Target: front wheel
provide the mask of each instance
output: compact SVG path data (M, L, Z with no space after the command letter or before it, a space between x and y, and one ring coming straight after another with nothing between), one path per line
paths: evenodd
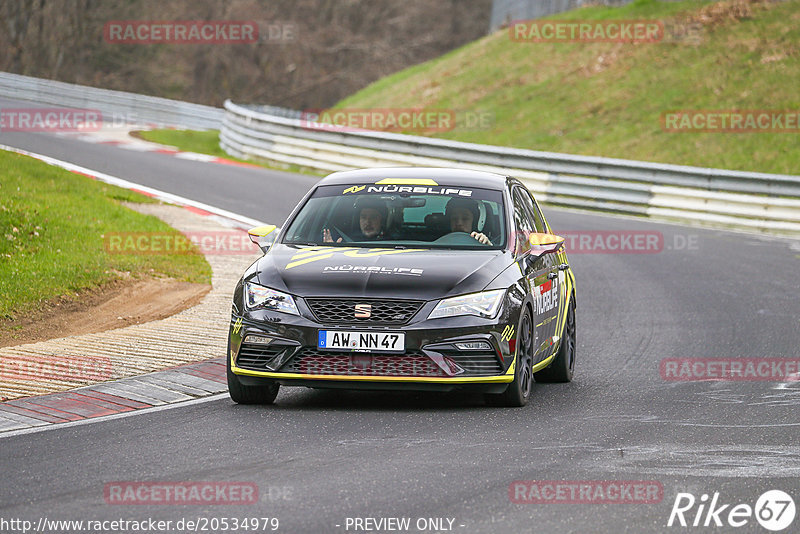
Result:
M532 373L533 353L533 325L530 312L526 306L518 331L517 350L514 380L502 394L485 394L486 403L491 406L521 407L526 405L531 395L533 379Z
M562 336L561 344L557 353L552 363L546 368L534 374L536 382L570 382L573 378L575 362L576 348L575 302L574 297L570 300Z
M237 404L261 404L265 405L272 404L277 396L279 391L280 385L276 382L270 381L267 385L251 386L242 384L238 376L232 372L231 367L230 357L228 357L227 368L227 380L230 398Z

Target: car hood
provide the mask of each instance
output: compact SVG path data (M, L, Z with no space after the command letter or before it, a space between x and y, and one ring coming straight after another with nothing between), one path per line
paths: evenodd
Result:
M361 296L403 298L428 300L483 290L512 260L510 253L500 250L465 250L377 249L342 247L311 247L277 244L256 263L255 278L262 285L301 296L354 297Z

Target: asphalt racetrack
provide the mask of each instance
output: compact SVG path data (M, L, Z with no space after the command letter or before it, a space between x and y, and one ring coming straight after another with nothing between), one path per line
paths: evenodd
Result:
M78 425L52 426L40 432L0 437L0 517L30 520L160 520L176 522L201 518L278 518L277 532L390 532L388 518L409 518L408 532L667 532L671 531L766 532L752 514L739 529L728 524L730 510L739 503L753 507L766 490L782 490L797 497L800 477L800 382L790 380L678 381L665 378L662 360L685 358L800 358L800 247L796 241L544 208L555 233L646 231L660 235L660 249L629 255L594 249L569 254L577 279L577 360L575 381L569 384L536 384L530 405L519 409L487 408L479 395L353 392L283 388L274 406L237 406L227 396ZM292 207L318 179L290 173L190 161L159 153L143 153L46 134L0 133L0 143L51 156L270 223L282 224ZM108 505L105 485L121 481L239 481L258 486L258 503L247 505ZM661 488L657 503L568 502L569 481L645 481ZM513 502L515 481L556 481L566 488L556 503ZM703 494L707 495L697 528L667 527L677 497L682 492L698 500L684 515L689 524L695 520ZM717 506L730 505L717 516L706 518L708 504L717 492ZM261 524L257 531L271 531L275 523ZM717 517L725 526L713 528Z

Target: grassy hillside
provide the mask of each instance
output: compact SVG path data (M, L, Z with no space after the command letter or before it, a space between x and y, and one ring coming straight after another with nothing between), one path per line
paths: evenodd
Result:
M800 0L773 3L751 0L740 0L711 3L700 0L669 2L640 0L621 8L589 7L551 17L555 19L659 19L668 27L667 38L657 43L537 43L512 41L508 30L502 30L444 56L386 77L339 103L338 108L412 107L441 108L487 113L493 123L485 129L460 129L430 135L465 141L548 151L800 175L800 133L734 133L666 132L661 124L662 113L675 110L720 110L739 109L800 110ZM679 29L688 27L690 34L681 38Z

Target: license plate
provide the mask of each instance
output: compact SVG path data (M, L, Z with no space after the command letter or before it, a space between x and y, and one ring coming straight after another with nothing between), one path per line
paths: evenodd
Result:
M318 340L318 348L323 349L331 349L365 351L401 352L405 350L404 337L404 333L370 332L346 331L330 331L320 330Z

